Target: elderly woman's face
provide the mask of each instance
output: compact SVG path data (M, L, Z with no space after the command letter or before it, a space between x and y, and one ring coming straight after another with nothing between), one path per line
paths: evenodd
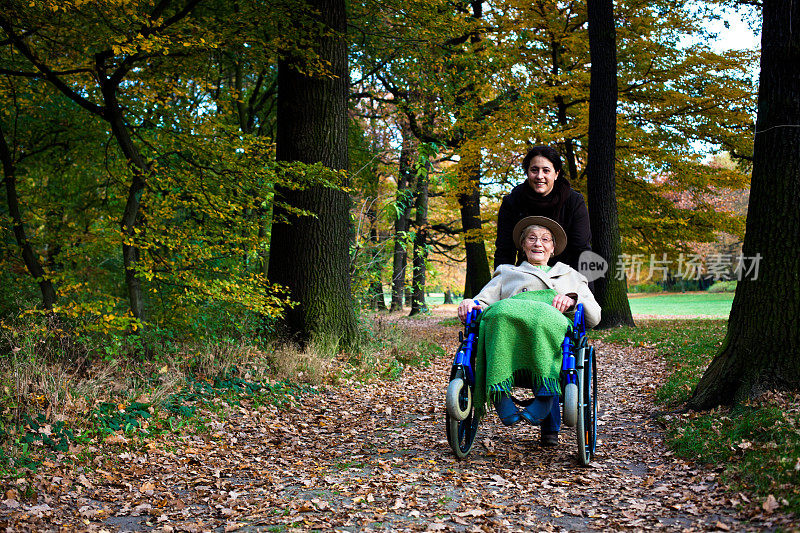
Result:
M528 262L535 265L546 265L548 261L553 254L555 245L552 234L548 229L540 227L535 227L528 231L527 235L522 239L522 247Z
M536 156L532 158L527 171L527 179L530 186L535 192L544 196L550 193L553 189L557 174L551 161L543 156Z

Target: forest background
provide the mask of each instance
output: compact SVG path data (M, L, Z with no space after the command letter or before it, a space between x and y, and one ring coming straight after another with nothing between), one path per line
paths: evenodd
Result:
M290 57L304 73L324 79L331 71L310 44L329 31L297 2L235 2L191 1L11 2L1 17L0 86L5 104L0 121L0 152L4 171L0 210L0 315L7 349L18 334L57 329L95 350L106 344L142 346L142 339L254 339L273 335L275 321L291 303L287 291L268 279L273 218L306 214L284 201L284 191L319 186L345 191L351 200L349 276L359 308L384 308L387 292L394 310L410 301L413 313L425 310L425 291L474 293L489 277L498 200L522 179L520 160L530 145L555 144L564 155L565 175L576 189L584 191L590 79L585 2L456 2L450 1L354 2L349 5L346 36L349 66L348 171L333 171L316 164L278 161L275 142L278 126L278 64ZM617 118L617 196L624 253L668 256L676 270L679 253L697 253L699 243L720 243L725 254L741 245L752 148L758 51L715 51L711 24L730 8L723 2L625 1L616 7L619 100Z

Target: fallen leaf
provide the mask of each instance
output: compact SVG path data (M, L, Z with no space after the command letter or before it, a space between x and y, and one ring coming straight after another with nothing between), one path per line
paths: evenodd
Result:
M118 434L114 434L107 436L103 441L107 444L126 444L130 441L123 436Z
M762 509L769 514L781 506L780 505L774 496L771 493L767 498L762 505Z

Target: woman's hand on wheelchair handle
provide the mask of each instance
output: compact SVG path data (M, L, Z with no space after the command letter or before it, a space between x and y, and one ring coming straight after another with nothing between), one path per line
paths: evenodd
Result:
M556 295L553 300L552 305L560 312L564 312L571 308L576 304L576 300L568 296L564 295Z
M470 312L474 309L481 309L481 306L475 304L474 300L470 299L465 299L459 304L458 311L458 316L461 321L465 322Z

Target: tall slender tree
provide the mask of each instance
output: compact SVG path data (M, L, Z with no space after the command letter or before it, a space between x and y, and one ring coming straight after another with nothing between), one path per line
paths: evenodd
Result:
M800 275L800 208L797 201L800 196L800 44L800 0L765 0L762 4L763 13L761 66L751 188L743 249L742 279L738 283L728 323L727 335L720 351L711 362L695 389L689 405L698 409L739 402L770 389L800 389L800 295L798 291Z
M288 287L297 305L287 311L285 322L288 334L303 343L317 336L335 336L346 346L356 337L356 322L349 276L350 198L344 190L315 185L304 189L276 188L276 193L291 209L276 205L270 250L269 277L271 281ZM346 40L346 5L344 0L312 0L299 14L296 46L278 63L277 160L318 164L333 170L348 170L347 129L348 66ZM302 52L301 42L310 42L322 70L308 63L309 55ZM297 209L312 214L300 215Z
M3 171L3 181L5 185L5 196L14 235L21 252L24 263L29 273L38 284L42 298L42 307L48 311L55 305L57 295L52 281L46 272L28 237L25 227L17 189L17 170L12 149L7 142L0 124L0 161Z
M391 290L391 311L400 311L403 307L406 285L405 281L407 264L407 239L410 223L413 194L411 187L414 181L413 174L413 162L416 157L416 148L417 144L406 121L401 119L401 129L402 141L400 154L395 205L396 216L394 227L394 239Z
M410 316L427 312L427 305L425 296L427 249L429 229L428 216L429 175L431 170L430 153L425 153L417 164L416 181L414 232L414 240L412 266L412 296Z
M595 281L595 294L602 308L602 320L598 327L608 327L622 325L634 325L626 294L627 285L623 272L618 276L617 263L622 251L615 192L615 166L617 86L616 45L612 0L587 0L591 67L587 170L588 203L593 239L593 249L607 261L610 267L606 276Z

